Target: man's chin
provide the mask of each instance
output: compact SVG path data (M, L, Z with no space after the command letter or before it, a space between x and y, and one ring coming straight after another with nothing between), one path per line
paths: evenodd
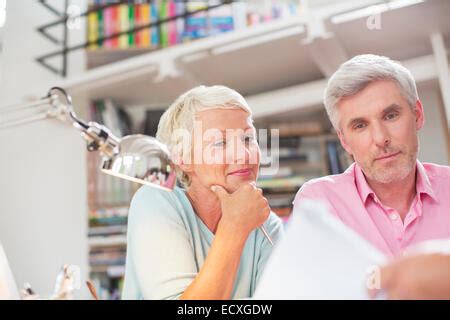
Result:
M384 166L380 168L376 168L376 170L374 174L372 174L372 179L380 183L382 183L386 184L400 181L406 178L411 171L411 169L410 169L405 166L400 166L384 165Z

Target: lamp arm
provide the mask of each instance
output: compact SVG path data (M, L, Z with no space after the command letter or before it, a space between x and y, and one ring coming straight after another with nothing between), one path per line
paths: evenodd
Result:
M82 137L86 140L88 151L96 151L98 150L103 154L107 156L111 156L119 152L119 147L120 139L113 134L107 127L96 122L89 122L87 123L77 116L73 108L72 98L63 88L57 87L53 87L48 91L48 95L54 108L58 108L59 103L62 103L59 97L62 95L66 101L63 105L67 114L69 119L75 127L81 131Z

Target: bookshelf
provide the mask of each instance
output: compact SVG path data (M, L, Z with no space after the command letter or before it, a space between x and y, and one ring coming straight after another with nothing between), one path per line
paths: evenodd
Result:
M120 299L120 294L122 287L125 268L126 250L126 236L129 204L134 193L140 186L137 184L104 174L99 169L102 157L97 153L87 153L88 213L88 231L89 261L90 270L89 275L97 289L99 297L106 300L113 300ZM89 119L105 125L120 137L132 133L132 123L124 109L109 99L91 101L89 108Z
M126 1L108 0L90 0L88 4L87 25L87 37L89 44L87 48L87 65L88 69L153 51L186 43L203 38L215 36L220 34L243 29L270 21L279 20L298 15L299 10L301 10L300 1L294 0L270 1L272 0L254 1L183 0L130 0Z

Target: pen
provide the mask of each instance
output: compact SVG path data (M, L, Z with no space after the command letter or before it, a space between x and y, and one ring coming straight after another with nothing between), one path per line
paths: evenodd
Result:
M99 299L97 295L96 290L94 286L90 280L88 280L87 279L86 284L91 294L95 300L99 300Z

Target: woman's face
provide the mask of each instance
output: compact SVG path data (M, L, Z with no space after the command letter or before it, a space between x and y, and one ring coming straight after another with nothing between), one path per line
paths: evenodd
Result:
M192 145L193 145L191 161L191 165L185 165L183 169L191 178L191 185L200 185L209 189L213 185L219 185L223 187L230 193L238 189L243 183L254 182L256 181L258 174L260 159L260 151L256 137L256 130L248 113L240 109L209 109L198 113L195 120Z

